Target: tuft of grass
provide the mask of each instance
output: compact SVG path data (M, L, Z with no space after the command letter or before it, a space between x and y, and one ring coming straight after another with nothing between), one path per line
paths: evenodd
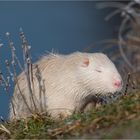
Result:
M119 100L115 101L114 103L105 105L98 108L95 108L91 111L84 113L73 114L72 116L64 120L57 120L57 121L52 119L48 116L44 114L42 115L35 115L30 118L1 124L7 129L8 133L0 128L0 138L11 139L36 138L49 138L47 139L58 138L108 138L140 138L140 91L138 91L130 94L128 94L124 96Z

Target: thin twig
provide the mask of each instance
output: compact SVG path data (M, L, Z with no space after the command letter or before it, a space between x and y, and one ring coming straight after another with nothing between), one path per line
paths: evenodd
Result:
M19 91L19 93L23 99L24 102L30 112L32 112L26 100L26 99L22 93L18 82L16 71L16 63L15 59L16 59L18 64L22 71L22 69L23 69L16 55L14 44L11 39L10 37L10 33L7 32L6 35L8 39L9 45L9 47L11 51L12 62L13 74L10 69L9 63L10 62L6 61L6 66L9 73L11 75L15 86L17 86L17 87ZM14 115L16 115L15 111L14 106L13 100L11 100L11 103L13 110Z
M1 130L5 132L10 135L11 133L4 125L0 124L0 130Z
M126 95L128 90L130 77L131 74L129 73L128 72L126 84L125 88L124 95Z
M32 66L31 55L30 55L28 42L27 42L23 31L22 30L21 28L20 30L20 36L22 43L23 56L24 64L24 72L26 76L27 82L28 87L31 99L32 102L36 111L37 111L37 107L35 101L36 97L35 99L35 94L33 94L33 89L32 91L31 83L33 76L33 71Z
M35 66L36 69L36 73L35 73L39 86L39 97L40 103L41 113L43 110L42 97L42 87L41 82L42 78L41 73L39 69L38 65Z

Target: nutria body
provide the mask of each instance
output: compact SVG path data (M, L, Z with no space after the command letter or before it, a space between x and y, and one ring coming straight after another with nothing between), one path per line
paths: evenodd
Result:
M57 118L61 116L65 117L73 113L76 109L80 109L80 108L83 103L84 99L90 95L104 95L108 97L109 93L115 94L115 92L119 92L122 88L122 79L115 66L109 58L105 54L101 53L86 53L76 52L68 55L52 54L42 57L39 61L34 64L38 66L42 79L42 84L46 89L41 91L42 96L40 96L40 92L39 83L35 75L35 66L33 66L33 82L32 86L34 90L33 91L34 98L36 106L36 110L31 100L30 95L25 74L23 71L18 77L18 85L15 86L15 88L12 100L14 104L15 115L12 107L10 105L10 120L14 119L18 119L23 117L27 117L31 115L29 108L34 112L37 110L40 112L47 112L53 117ZM26 103L25 102L22 97L20 92L21 92L26 100ZM27 102L28 108L26 104Z

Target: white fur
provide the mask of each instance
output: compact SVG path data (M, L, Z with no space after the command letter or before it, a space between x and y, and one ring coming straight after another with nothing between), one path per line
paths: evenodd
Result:
M41 72L42 78L45 82L45 86L46 90L45 96L40 100L39 95L39 89L37 80L35 76L35 68L33 72L34 76L34 83L35 87L34 92L35 101L39 112L42 112L40 108L40 102L42 102L43 106L43 112L48 111L51 116L57 118L61 115L65 117L73 113L76 107L81 104L83 98L90 94L100 94L107 95L109 92L114 93L121 90L121 87L119 88L114 87L113 82L117 79L121 80L121 77L112 61L104 54L100 53L84 53L77 52L67 55L50 55L42 57L36 64L37 64ZM10 119L17 119L22 117L26 117L31 115L21 96L16 85L12 100L14 102L16 117L13 113L12 107L10 107ZM35 112L34 107L30 99L30 95L27 87L27 83L26 78L23 72L18 76L18 82L21 90L30 108ZM89 66L84 66L82 65L85 59L89 58Z

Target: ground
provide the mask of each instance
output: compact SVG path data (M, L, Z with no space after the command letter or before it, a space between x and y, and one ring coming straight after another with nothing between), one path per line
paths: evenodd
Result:
M82 113L72 115L71 117L64 120L59 121L55 121L50 118L49 116L43 115L35 115L31 118L24 120L15 121L11 122L5 122L0 124L0 138L8 139L10 138L15 139L20 138L47 138L49 139L62 138L105 138L120 139L125 138L125 139L129 138L134 139L140 138L140 91L136 91L129 94L125 95L118 100L111 104L105 105L86 113Z

